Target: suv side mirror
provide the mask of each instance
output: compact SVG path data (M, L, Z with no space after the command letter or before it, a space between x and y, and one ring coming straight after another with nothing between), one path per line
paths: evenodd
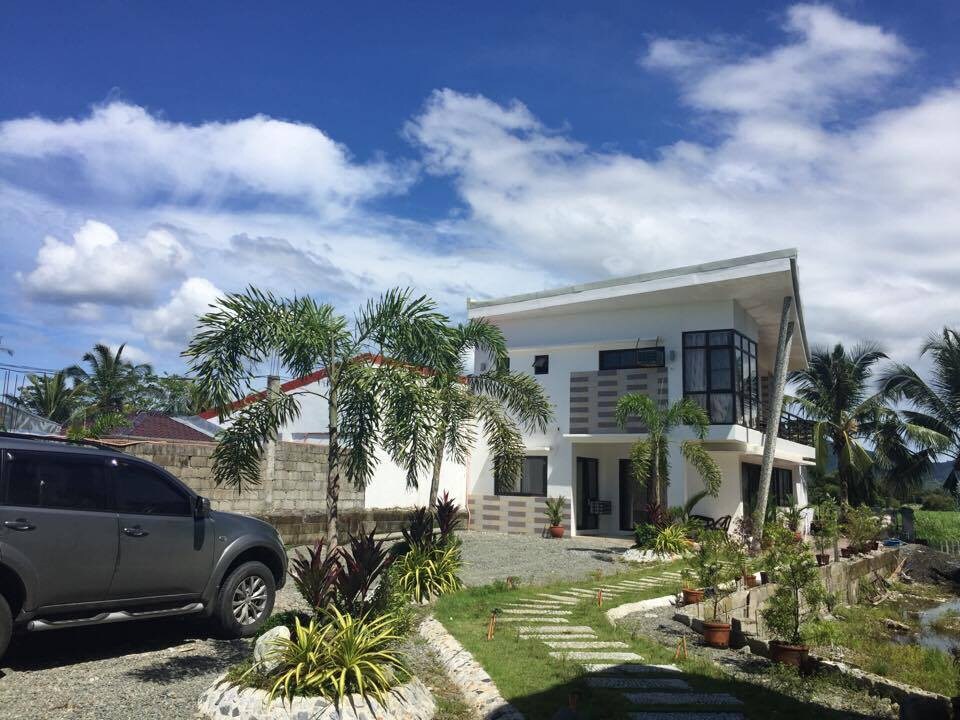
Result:
M210 516L211 508L210 501L207 497L196 496L194 514L196 519L205 519Z

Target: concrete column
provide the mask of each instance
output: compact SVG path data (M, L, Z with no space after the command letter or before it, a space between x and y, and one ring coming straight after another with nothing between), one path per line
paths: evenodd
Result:
M760 484L758 500L754 516L755 535L754 542L759 545L763 532L763 526L771 479L777 438L785 388L789 356L791 348L795 322L791 319L793 299L788 296L783 299L782 313L779 330L776 360L770 395L764 442L764 446L760 477Z
M264 505L269 511L275 510L273 499L273 489L276 466L277 437L266 438L263 456L261 462L261 481ZM267 380L267 396L277 395L281 394L281 381L279 377L271 375Z

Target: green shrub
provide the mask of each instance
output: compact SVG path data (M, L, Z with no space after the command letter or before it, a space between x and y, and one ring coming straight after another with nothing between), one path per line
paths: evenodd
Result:
M544 512L551 527L556 527L561 526L563 521L563 512L566 500L564 497L559 496L554 498L547 498L545 501L545 508Z
M825 554L839 536L839 508L834 500L827 498L816 506L815 519L812 529L816 547L819 554Z
M937 491L928 493L922 496L922 509L926 511L953 511L957 509L956 502L953 497L944 492Z
M777 587L761 614L772 635L778 640L793 644L800 644L809 621L817 617L824 600L825 591L815 561L801 542L782 546L775 568Z
M462 561L459 544L437 545L425 543L411 547L408 552L396 559L396 587L404 596L417 602L423 602L460 589L462 585L459 575L462 565Z
M686 527L682 524L671 524L659 531L653 541L653 550L660 555L672 554L676 555L683 554L689 550L690 544Z
M870 509L864 505L847 508L846 519L844 524L845 532L851 547L858 551L865 549L868 544L879 537L881 528L879 519L875 517Z
M952 511L934 511L918 510L915 514L915 531L917 537L934 542L941 541L960 541L960 512Z
M318 695L338 701L348 694L355 693L382 701L393 686L408 679L409 673L405 660L394 648L401 637L396 631L396 620L392 615L354 617L331 607L322 624L313 619L306 627L296 619L291 639L279 639L267 658L278 665L278 669L271 679L269 699L280 696L288 700L296 696Z
M658 533L657 527L651 523L639 523L634 526L635 546L642 549L648 549L653 546L653 542Z

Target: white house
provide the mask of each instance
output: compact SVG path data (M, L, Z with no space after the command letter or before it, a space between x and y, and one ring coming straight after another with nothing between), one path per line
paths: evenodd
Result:
M735 521L755 497L764 443L764 432L785 297L791 300L790 318L796 331L786 363L788 371L806 366L808 350L799 293L796 252L787 250L491 300L468 302L468 316L496 323L507 338L511 369L531 373L542 385L555 405L555 421L546 434L527 435L523 480L510 492L496 493L490 458L481 447L469 461L469 505L472 528L512 532L536 532L543 529L545 496L569 497L571 533L615 535L629 532L640 517L636 509L646 505L630 476L629 450L643 429L632 424L621 430L613 418L617 399L626 392L645 392L665 405L687 396L707 409L712 424L705 444L722 469L723 481L718 497L701 500L695 513ZM807 505L805 467L814 464L809 424L784 413L777 438L771 493L779 505ZM693 436L686 428L671 437L671 470L667 504L679 505L704 487L700 478L679 454L679 440ZM491 360L479 355L475 360L480 369Z

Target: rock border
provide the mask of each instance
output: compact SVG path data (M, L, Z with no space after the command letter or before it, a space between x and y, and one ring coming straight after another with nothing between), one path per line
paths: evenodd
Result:
M623 604L606 611L606 616L611 625L617 626L618 621L629 615L663 607L676 607L677 595L668 595L636 602Z
M382 704L374 699L366 701L359 695L350 695L344 699L339 708L329 699L318 697L296 697L289 704L278 698L267 704L267 691L248 688L231 687L220 684L226 676L222 676L202 694L198 703L198 715L209 720L222 720L227 717L233 720L432 720L436 713L436 703L430 690L417 678L395 688Z
M483 720L524 720L523 714L503 698L490 676L465 648L451 635L441 623L431 616L422 621L419 627L419 633L435 650L446 673L458 688L470 707L477 711Z

